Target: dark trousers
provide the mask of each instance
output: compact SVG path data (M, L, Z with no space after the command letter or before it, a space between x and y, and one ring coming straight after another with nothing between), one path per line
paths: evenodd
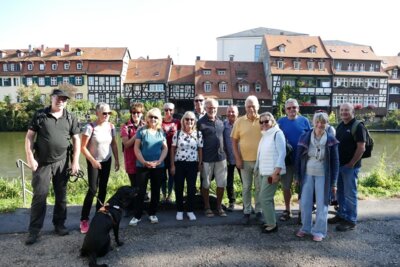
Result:
M136 182L137 182L136 186L139 187L139 193L136 199L137 203L136 204L137 209L135 214L135 218L140 219L142 215L143 211L144 201L144 196L146 192L148 181L150 178L151 190L151 199L149 208L148 213L149 216L156 214L159 203L160 195L160 187L162 176L165 168L148 168L138 167L136 175Z
M232 165L228 163L227 166L227 184L226 189L229 201L229 203L235 203L236 198L234 188L234 172L236 165ZM242 181L240 169L236 168L238 172L239 176L241 180Z
M129 179L131 184L131 187L135 187L136 185L136 173L134 174L128 174Z
M84 201L81 213L81 220L89 220L90 211L92 206L93 200L98 188L98 193L96 201L96 212L104 203L107 192L107 187L111 166L111 157L106 161L101 163L101 169L96 169L92 167L91 163L87 160L88 177L88 181L89 187L86 195ZM100 204L99 199L101 202Z
M162 178L161 186L162 194L165 196L170 196L170 195L172 192L173 187L174 183L174 177L171 175L170 170L170 157L169 159L168 155L164 161L165 169L164 174Z
M65 159L52 163L43 165L39 164L39 166L33 174L32 181L33 195L31 207L31 214L29 228L29 233L39 233L39 232L43 226L46 212L46 201L50 184L50 179L52 179L53 186L55 197L55 202L52 221L55 226L64 225L66 218L67 210L66 203L66 192L68 179L67 174L68 163L66 157Z
M174 175L175 183L175 190L177 211L181 212L184 210L183 205L183 198L184 184L186 179L187 187L187 212L194 212L194 200L196 192L196 182L197 176L198 162L181 161L177 161L175 164L175 177Z

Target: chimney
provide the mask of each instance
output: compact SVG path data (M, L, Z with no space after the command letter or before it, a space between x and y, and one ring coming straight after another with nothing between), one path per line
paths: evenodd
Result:
M399 56L400 56L400 52L396 55Z
M147 55L146 58L146 60L149 60L149 55Z
M284 35L284 32L282 31L281 30L280 35Z
M44 44L42 44L41 47L41 51L44 52L45 48Z
M70 48L69 44L65 44L64 49L65 52L70 52Z
M234 55L229 55L229 61L234 61Z
M33 45L29 44L28 49L29 53L33 52L32 51L32 46Z
M200 56L196 56L196 60L200 60L201 59Z

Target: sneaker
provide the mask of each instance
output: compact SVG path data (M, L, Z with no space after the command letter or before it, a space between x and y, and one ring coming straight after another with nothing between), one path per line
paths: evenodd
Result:
M157 216L153 215L149 216L149 219L152 224L157 224L159 222Z
M262 230L262 233L267 233L267 234L275 232L279 231L278 230L278 226L276 223L273 227L273 225L266 225L268 226L262 225L265 226Z
M31 245L37 242L38 236L38 234L36 233L29 233L28 237L25 242L26 245Z
M302 238L306 236L306 232L305 232L301 230L300 229L297 233L296 231L296 236L300 238Z
M176 220L181 221L183 220L183 212L177 212L176 216Z
M138 219L134 217L130 220L129 225L132 226L137 226L137 225L141 220L142 219Z
M190 221L195 221L196 219L196 217L194 213L192 212L187 212L187 215Z
M89 220L81 220L80 225L80 230L82 234L86 234L88 232L89 228Z
M256 221L261 224L264 224L264 220L262 212L257 212L255 218L256 216Z
M229 203L228 207L225 209L230 212L234 211L235 207L235 204L233 203Z
M336 228L337 231L340 231L345 232L346 231L355 229L356 225L356 224L353 223L348 221L343 220Z
M318 242L320 242L324 239L320 236L313 236L313 241Z
M69 232L67 228L63 225L58 225L56 226L55 227L55 233L60 236L64 236L69 234Z
M345 220L343 219L337 215L333 217L328 219L328 221L327 219L328 224L333 224L340 223Z
M288 221L291 217L291 215L290 211L286 210L284 211L283 211L280 217L279 216L280 221Z
M250 214L244 214L241 220L241 224L246 225L248 225L250 222Z

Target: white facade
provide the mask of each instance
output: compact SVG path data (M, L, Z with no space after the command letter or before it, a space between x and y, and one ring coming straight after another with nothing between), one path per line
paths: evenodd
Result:
M10 96L11 100L11 104L17 102L17 90L21 85L21 77L17 76L0 76L0 101L4 101L4 97L9 96Z
M258 46L258 52L260 48L263 36L258 37L226 37L228 38L221 37L217 38L217 61L226 61L230 60L230 56L232 55L234 61L247 61L252 62L256 61L256 51Z

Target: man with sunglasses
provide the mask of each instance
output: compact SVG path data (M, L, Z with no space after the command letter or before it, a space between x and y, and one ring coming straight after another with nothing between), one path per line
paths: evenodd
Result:
M69 164L68 149L70 145L69 139L72 139L73 145L73 155L71 169L71 174L76 174L79 170L79 159L80 143L78 121L73 115L66 111L66 107L69 96L63 91L59 89L54 89L51 95L51 106L36 112L28 128L25 140L25 150L28 164L32 171L32 183L33 193L29 229L29 235L24 244L31 245L37 242L38 236L44 222L46 210L46 200L49 190L50 180L52 180L55 197L55 203L52 221L57 235L63 236L69 233L64 224L66 219L67 209L66 193L68 180L67 171Z
M309 120L303 116L299 115L299 105L297 100L290 98L285 103L285 108L286 116L279 119L278 122L280 128L293 149L292 157L292 164L286 167L286 174L281 176L282 185L285 204L285 209L279 219L282 221L288 221L291 217L291 210L290 206L291 198L291 187L295 174L294 163L296 152L297 145L299 140L300 136L311 129L311 126Z
M205 99L203 95L201 94L199 94L195 96L194 103L195 110L194 111L197 121L198 120L206 114L206 111L204 107Z

